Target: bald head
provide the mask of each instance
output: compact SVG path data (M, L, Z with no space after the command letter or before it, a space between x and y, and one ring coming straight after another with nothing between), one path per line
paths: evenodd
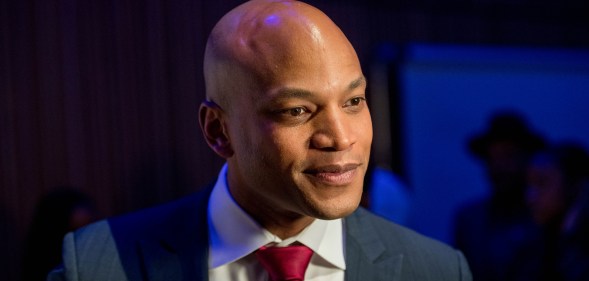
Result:
M321 11L307 4L298 1L274 0L255 0L244 3L226 14L215 26L208 40L205 54L204 69L207 99L214 101L224 107L229 107L230 101L248 92L257 92L271 86L272 82L287 75L304 75L296 72L297 69L305 69L313 64L317 67L332 63L334 59L347 60L359 65L354 49L339 28Z

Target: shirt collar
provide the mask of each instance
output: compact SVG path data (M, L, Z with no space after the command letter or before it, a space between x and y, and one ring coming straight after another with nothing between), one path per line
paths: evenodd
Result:
M210 245L209 258L209 268L215 268L233 262L253 252L262 246L272 243L278 244L278 246L285 246L296 241L309 247L319 256L340 269L345 269L342 219L324 220L317 219L296 236L282 240L262 227L237 205L229 193L226 179L227 171L227 163L221 170L209 200L208 212Z

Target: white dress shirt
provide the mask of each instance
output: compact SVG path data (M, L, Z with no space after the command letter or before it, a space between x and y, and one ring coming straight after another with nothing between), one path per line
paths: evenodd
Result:
M305 275L305 280L320 281L343 281L345 268L343 223L341 219L331 220L324 220L316 219L300 233L294 236L283 240L263 228L244 211L238 206L229 193L226 178L228 165L224 165L220 173L209 200L208 212L209 230L209 281L223 281L234 280L239 281L268 280L267 273L259 263L254 253L260 247L266 245L286 246L294 242L298 242L307 246L314 252Z

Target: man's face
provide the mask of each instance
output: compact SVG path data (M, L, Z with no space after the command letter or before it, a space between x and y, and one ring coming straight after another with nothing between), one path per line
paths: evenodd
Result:
M543 225L552 221L564 212L566 208L564 189L565 189L563 176L560 170L554 165L550 163L533 163L529 169L527 175L528 187L526 193L526 197L527 203L530 208L532 215L536 222Z
M257 209L295 216L300 215L329 219L345 216L357 208L362 192L363 178L368 164L372 137L371 117L365 100L365 81L355 54L347 47L323 52L295 54L277 63L278 67L267 72L257 87L243 87L244 93L231 103L233 107L227 115L227 127L234 155L228 159L229 169L229 184L234 197L246 210Z

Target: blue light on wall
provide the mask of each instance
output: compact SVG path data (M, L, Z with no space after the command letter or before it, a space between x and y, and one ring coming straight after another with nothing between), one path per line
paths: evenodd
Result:
M404 129L403 137L407 171L414 195L408 224L419 231L451 243L453 215L459 205L469 200L487 194L487 185L482 166L466 151L466 138L483 130L490 115L499 110L509 109L518 111L526 117L532 127L552 141L567 140L577 140L589 147L589 51L581 50L438 45L413 45L408 48L404 63L401 67L400 74Z

